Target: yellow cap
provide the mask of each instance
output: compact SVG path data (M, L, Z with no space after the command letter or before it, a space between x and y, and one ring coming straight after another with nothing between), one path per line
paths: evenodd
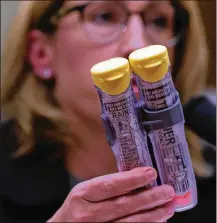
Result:
M129 55L129 59L131 67L134 73L141 77L144 81L152 82L156 82L162 79L163 79L166 74L167 73L170 62L169 61L168 52L166 47L161 45L152 45L141 49L139 49L133 52Z
M130 74L131 76L130 66L128 60L124 58L118 57L117 58L113 58L96 64L91 68L91 72L94 84L106 93L112 95L117 95L122 93L125 92L128 87L130 83Z

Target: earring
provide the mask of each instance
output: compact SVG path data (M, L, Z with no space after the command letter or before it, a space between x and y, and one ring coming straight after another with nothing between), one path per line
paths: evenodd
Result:
M46 79L50 79L52 76L52 70L49 68L45 68L42 73L42 77Z

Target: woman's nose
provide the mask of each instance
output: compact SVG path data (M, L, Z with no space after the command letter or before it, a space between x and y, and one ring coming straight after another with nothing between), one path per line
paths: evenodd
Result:
M132 15L129 19L127 26L127 30L121 42L120 47L121 56L127 58L128 58L129 54L134 51L140 48L146 47L148 44L147 37L146 39L145 32L145 26L140 16L138 15Z

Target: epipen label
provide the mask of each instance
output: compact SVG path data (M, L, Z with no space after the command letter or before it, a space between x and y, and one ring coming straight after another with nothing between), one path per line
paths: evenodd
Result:
M135 108L135 103L131 88L129 88L124 94L116 96L109 96L103 93L101 95L103 103L107 112L109 118L115 131L117 139L114 147L112 148L118 150L118 151L113 152L119 156L117 159L119 163L118 164L120 170L122 171L129 170L137 166L141 166L150 165L150 161L148 164L145 160L149 157L147 144L146 139L143 134L139 126Z
M170 96L173 92L173 85L171 81L168 81L168 82L159 87L158 87L151 89L144 89L144 95L146 98L146 100L150 101L154 101L154 102L158 100L164 99Z
M155 131L155 135L158 140L161 154L162 160L164 164L164 168L167 176L167 180L170 185L174 187L176 193L184 193L189 190L190 184L188 178L188 166L186 160L185 161L184 149L183 147L185 144L180 143L180 137L177 133L176 135L174 129L175 127L178 131L178 127L177 125L161 130L159 130Z
M145 106L150 109L157 110L169 107L171 105L176 101L176 91L173 83L169 76L168 75L165 79L157 83L151 84L144 81L139 78L137 78L141 92L145 102Z
M121 119L125 117L129 117L130 113L134 112L133 111L133 108L134 104L133 97L131 96L127 98L119 101L115 102L106 103L105 105L107 109L107 110L112 117L112 119L119 120L117 119Z

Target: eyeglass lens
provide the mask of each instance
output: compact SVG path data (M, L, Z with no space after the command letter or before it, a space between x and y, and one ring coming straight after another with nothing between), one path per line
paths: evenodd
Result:
M83 13L83 24L89 38L96 42L106 43L120 37L123 33L126 30L129 12L122 3L118 2L105 2L97 2L89 4L85 9ZM174 17L175 11L172 5L168 2L158 2L151 4L140 13L142 19L144 24L144 28L145 34L151 44L159 44L168 45L179 35L174 33Z

